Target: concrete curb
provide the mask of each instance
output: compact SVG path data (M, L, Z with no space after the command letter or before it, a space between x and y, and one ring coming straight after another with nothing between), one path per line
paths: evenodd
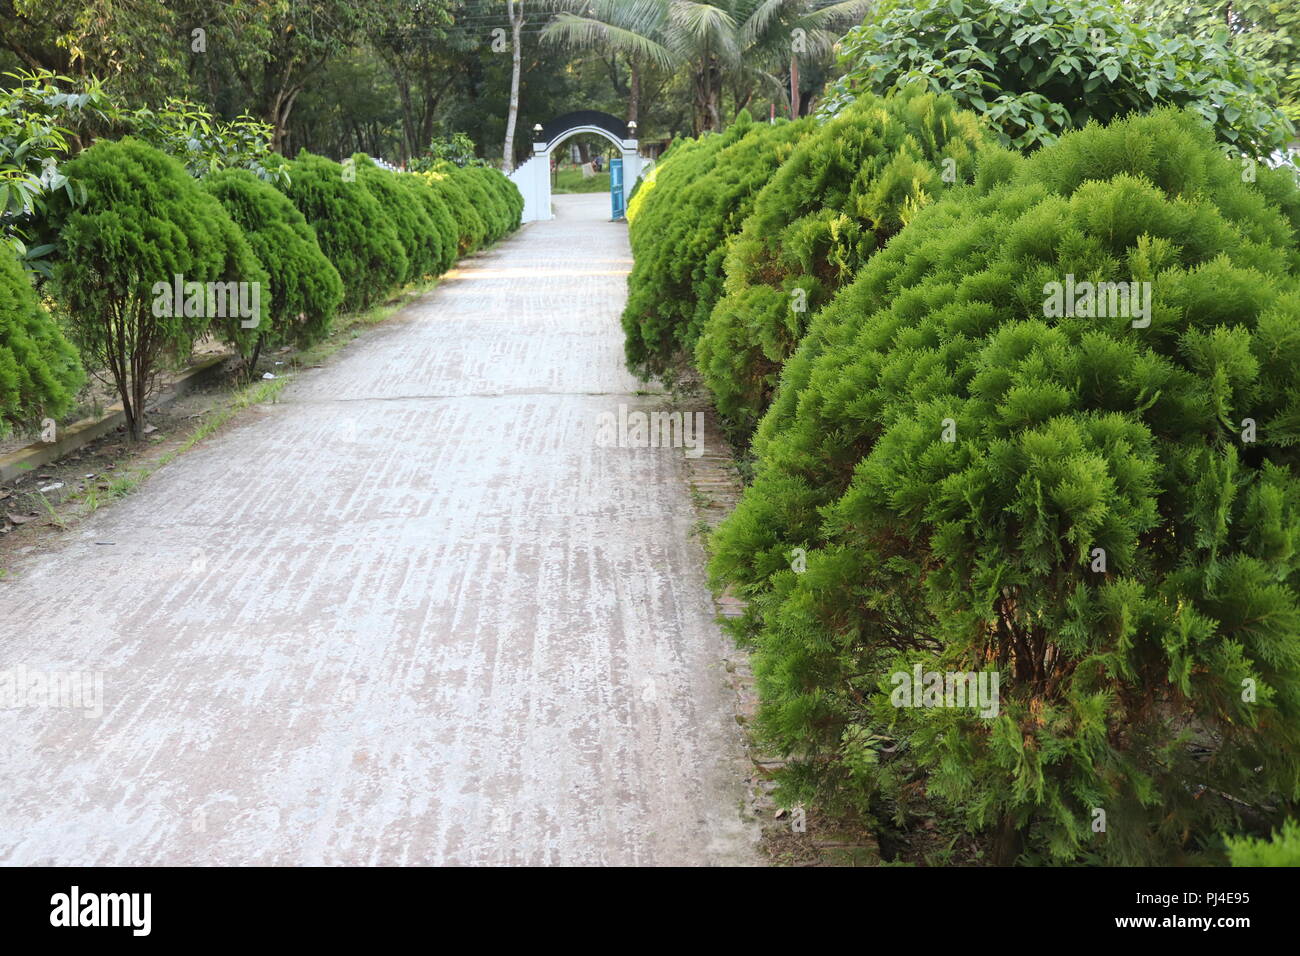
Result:
M124 411L120 403L109 407L99 419L84 419L69 426L59 428L57 440L51 443L38 441L0 459L0 482L9 482L59 458L101 437L125 423ZM209 360L188 370L176 381L160 392L150 404L150 408L167 403L185 394L211 377L228 361L231 356L221 356Z

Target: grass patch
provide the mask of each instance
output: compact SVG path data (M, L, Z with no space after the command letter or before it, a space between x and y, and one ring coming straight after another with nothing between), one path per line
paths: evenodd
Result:
M610 175L607 171L596 174L590 177L584 177L580 168L569 168L559 169L553 176L552 194L592 193L609 192L610 188Z

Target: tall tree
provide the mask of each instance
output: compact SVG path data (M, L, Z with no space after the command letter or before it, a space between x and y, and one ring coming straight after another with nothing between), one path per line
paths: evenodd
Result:
M514 148L514 138L519 106L519 96L521 61L521 32L524 22L523 0L507 0L507 8L512 40L512 66L510 95L506 128L503 149L502 168L507 174L513 170Z

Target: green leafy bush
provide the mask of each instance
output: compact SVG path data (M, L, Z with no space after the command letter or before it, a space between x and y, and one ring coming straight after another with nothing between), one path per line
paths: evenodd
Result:
M1294 820L1286 820L1279 833L1275 831L1269 840L1245 837L1226 839L1227 846L1232 867L1269 867L1278 866L1295 867L1300 866L1300 823Z
M464 255L474 251L482 246L488 234L488 225L458 178L452 176L450 165L443 164L437 168L417 173L444 203L454 218L458 232L457 255Z
M719 154L752 128L745 115L724 134L707 134L697 139L679 140L663 155L642 188L630 200L628 214L630 243L634 261L628 280L628 298L622 317L628 368L643 375L667 370L667 359L674 351L675 329L690 297L690 264L677 257L685 233L695 221L684 213L683 202L694 182L711 172Z
M421 202L417 201L393 172L378 168L367 155L359 153L352 156L358 179L377 200L387 220L393 224L406 257L407 268L396 282L402 284L435 272L441 253L441 237Z
M1216 832L1237 832L1244 807L1257 812L1300 799L1300 485L1296 473L1300 431L1300 195L1290 174L1264 169L1249 183L1194 114L1163 111L1065 135L1028 159L986 150L975 182L920 212L821 313L784 371L780 392L756 437L757 477L713 540L712 578L750 600L737 632L752 643L762 702L758 726L781 750L802 755L785 778L787 797L848 800L885 820L940 811L970 830L995 832L996 859L1169 862L1207 851ZM1000 704L992 719L963 708L893 706L894 673L997 672ZM1056 295L1066 280L1135 282L1150 291L1149 310L1138 303L1058 314Z
M412 199L421 205L435 228L438 238L437 255L433 272L439 276L452 267L457 259L460 235L459 227L455 218L444 199L430 182L420 175L405 173L394 174L400 185L407 190Z
M491 183L492 177L503 178L499 172L485 167L453 167L449 169L450 177L459 183L468 199L483 219L486 226L485 242L490 245L507 234L512 230L512 214L503 197Z
M283 194L245 169L228 169L214 173L202 182L205 189L219 201L234 222L241 228L252 250L268 274L266 321L259 329L250 365L256 363L256 353L264 346L276 346L287 343L305 346L322 339L328 332L344 293L339 275L319 247L315 233L303 216Z
M641 375L662 375L684 354L692 358L699 332L722 292L722 265L728 242L748 216L757 194L812 126L812 119L772 124L752 124L744 111L729 133L730 145L722 145L704 171L697 164L694 178L679 181L673 196L661 192L656 198L673 217L667 229L638 242L628 304L623 317L629 362Z
M344 309L359 309L375 302L404 280L410 266L396 227L367 187L359 170L351 169L347 177L342 165L303 150L288 168L290 184L278 184L314 229L321 249L336 269L344 285Z
M841 61L847 72L829 92L823 108L834 113L861 91L882 93L917 80L954 97L962 107L978 111L995 126L1004 144L1027 150L1093 120L1103 121L1169 104L1195 110L1213 125L1221 141L1263 158L1292 138L1294 127L1279 108L1276 84L1255 62L1226 44L1224 36L1162 33L1156 23L1141 22L1118 0L886 0L844 38Z
M194 340L210 330L245 352L265 318L266 302L258 300L258 313L244 317L232 299L214 300L201 290L192 310L172 297L160 301L160 288L169 297L177 275L185 283L249 283L248 291L266 289L269 279L240 230L213 196L204 191L175 159L142 142L129 138L119 141L100 141L67 164L67 176L86 189L86 201L60 213L59 254L53 277L53 297L68 313L70 329L88 365L112 377L122 400L129 430L136 440L143 436L145 402L165 353L187 359ZM186 300L192 293L183 286Z
M952 100L913 87L883 99L868 94L803 139L753 202L753 211L726 251L724 296L716 303L696 342L696 365L735 437L748 438L776 388L782 364L798 345L812 315L893 235L938 195L971 177L978 148L989 143L974 114L958 110Z
M75 395L85 378L75 350L42 307L26 273L13 253L0 247L0 436L6 435L15 427L31 426L46 417L57 419L71 409Z

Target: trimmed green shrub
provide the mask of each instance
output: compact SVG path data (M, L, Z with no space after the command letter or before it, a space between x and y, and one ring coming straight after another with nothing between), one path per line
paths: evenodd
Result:
M254 254L268 273L270 287L262 294L266 302L267 321L259 330L249 365L256 364L257 353L264 345L273 347L287 343L306 347L327 335L343 295L343 285L336 270L320 248L314 231L303 216L283 194L248 170L228 169L214 173L202 182L203 187L219 201L244 234Z
M452 176L453 167L444 164L438 168L414 174L425 180L447 207L455 219L458 232L457 256L475 251L484 243L488 232L488 226L460 181Z
M678 140L660 159L646 183L629 204L629 240L634 260L628 280L628 298L622 317L628 368L643 376L668 370L667 357L674 352L675 328L690 296L691 264L678 256L685 235L695 221L683 213L683 199L688 195L692 183L711 172L719 154L753 127L745 114L724 134L707 134L697 139Z
M433 270L434 274L441 275L453 266L457 257L460 234L458 225L447 204L430 182L422 176L406 173L395 173L395 178L414 200L421 205L435 228L438 238L437 256Z
M381 169L365 154L357 153L352 157L359 180L377 200L386 218L393 224L406 257L407 267L397 284L414 281L433 273L441 256L441 237L421 202L415 200L393 172Z
M343 307L352 310L363 308L378 300L403 281L411 268L396 228L365 184L360 170L350 169L347 177L342 165L303 150L288 167L290 184L280 186L315 231L321 249L337 270L344 287Z
M1192 114L1163 111L1069 134L1025 160L999 150L983 154L975 183L922 210L821 313L786 367L779 394L756 436L757 477L713 539L712 579L750 600L736 633L752 643L762 702L757 726L780 750L801 755L784 778L785 799L837 799L894 822L937 813L967 829L992 834L996 859L1169 863L1212 851L1216 833L1241 831L1240 817L1300 799L1300 484L1295 473L1300 436L1300 194L1289 174L1261 168L1251 184ZM896 706L916 667L924 674L998 673L997 715L951 706ZM1076 286L1077 309L1059 309L1062 284L1134 282L1137 298L1088 297Z
M494 171L481 167L453 167L449 169L450 177L457 182L465 193L469 201L482 217L486 226L485 244L492 244L508 233L511 227L511 215L500 195L494 192L488 184L487 179Z
M13 253L0 247L0 436L7 435L15 427L28 427L47 417L56 419L71 410L77 390L84 383L84 375L76 351L61 333L51 316L42 308L28 276Z
M68 313L70 330L88 364L111 375L122 400L130 434L138 440L143 435L145 403L164 353L187 358L195 339L211 330L245 352L265 319L266 302L259 298L269 279L249 245L216 198L204 191L177 160L135 139L98 142L67 164L67 174L86 188L85 202L62 212L59 257L53 273L53 297ZM241 316L238 306L246 300L232 284L243 283L259 299L257 315ZM172 294L179 280L184 301ZM213 317L219 308L226 317Z
M725 295L716 303L696 342L696 365L735 437L746 440L772 398L784 362L797 346L813 313L854 276L863 263L935 197L971 176L979 147L990 143L974 114L959 111L951 99L911 88L884 99L867 95L804 138L754 201L753 211L725 255Z
M1245 837L1227 839L1226 843L1231 863L1235 867L1269 867L1280 866L1295 867L1300 866L1300 823L1294 820L1286 820L1279 832L1275 831L1269 840Z
M739 231L759 191L806 133L813 128L811 119L773 124L752 124L744 111L732 128L738 137L714 154L708 170L680 183L672 198L661 192L657 201L669 202L673 220L666 231L638 244L637 262L647 267L634 270L624 322L628 360L642 376L662 375L684 354L692 358L700 330L722 292L723 261L730 237ZM654 280L667 277L673 279L665 285Z
M1296 131L1279 105L1278 87L1260 65L1240 51L1252 34L1240 32L1253 15L1232 4L1234 40L1226 34L1193 36L1156 18L1146 23L1120 0L887 0L876 5L867 19L844 38L841 61L846 73L829 91L822 109L835 113L860 92L883 93L918 80L989 119L1003 144L1027 151L1091 120L1105 122L1132 112L1172 105L1194 110L1215 128L1219 139L1261 159L1287 143ZM1224 25L1222 3L1209 16ZM1182 16L1190 14L1186 3L1178 5Z

